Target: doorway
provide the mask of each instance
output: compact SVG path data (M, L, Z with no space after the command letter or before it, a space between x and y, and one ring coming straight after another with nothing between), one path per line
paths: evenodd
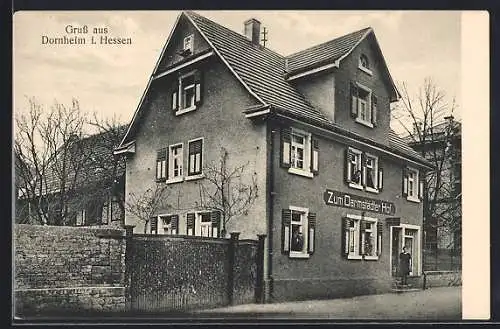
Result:
M398 226L391 226L390 232L391 234L391 276L398 276L399 259L399 255L402 251L403 245L406 249L411 255L411 266L409 276L418 276L421 272L421 260L420 237L420 227L415 225L402 224Z

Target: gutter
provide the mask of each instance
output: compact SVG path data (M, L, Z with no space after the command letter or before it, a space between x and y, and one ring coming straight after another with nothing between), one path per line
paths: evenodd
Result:
M274 189L274 139L275 129L274 131L270 124L268 121L267 126L267 136L269 140L269 151L268 156L270 156L269 161L269 169L267 177L268 183L269 199L268 208L269 213L268 217L269 219L268 232L268 268L267 275L268 273L269 300L272 301L273 299L273 287L274 283L273 272L273 237L274 215L274 198L275 194Z

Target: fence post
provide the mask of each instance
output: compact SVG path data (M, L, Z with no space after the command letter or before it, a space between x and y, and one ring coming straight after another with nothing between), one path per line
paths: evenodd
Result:
M237 246L239 238L240 232L231 232L230 235L230 241L228 251L228 259L229 263L228 272L228 280L227 293L228 297L229 305L233 305L234 301L234 289L235 255L235 250Z
M126 243L125 248L125 306L127 311L130 311L132 307L131 306L131 270L133 258L132 257L132 250L131 248L133 232L135 225L124 225L126 233L125 242Z
M264 293L263 295L264 289L263 290L264 282L264 246L265 242L266 234L258 234L258 242L256 260L257 270L256 277L255 298L255 302L260 304L264 302Z

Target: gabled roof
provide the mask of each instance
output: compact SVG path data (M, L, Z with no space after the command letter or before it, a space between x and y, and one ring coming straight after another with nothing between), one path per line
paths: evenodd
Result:
M193 12L187 11L185 13L209 44L215 48L240 78L265 104L284 109L294 114L303 115L323 121L329 121L320 111L314 108L297 89L284 79L285 73L285 58L265 47L255 45L244 36Z
M292 73L302 71L306 69L314 67L326 62L333 62L348 54L353 48L361 42L368 33L373 30L369 27L362 29L326 42L306 49L290 55L286 57L287 61L287 72Z
M292 83L286 80L287 71L292 66L296 68L305 67L311 63L315 65L321 64L323 61L338 60L346 56L368 35L373 32L372 28L367 28L285 57L267 48L254 44L244 36L191 11L181 12L172 31L176 28L180 18L184 15L193 25L235 76L251 94L262 104L255 109L259 109L272 107L279 113L295 118L306 120L323 127L327 127L341 133L357 138L366 140L387 150L392 150L401 155L407 156L424 164L429 165L428 161L410 148L394 133L389 134L389 145L384 145L346 130L333 122L308 102L304 95L299 92ZM128 130L119 147L131 142L127 137L135 124L142 105L142 99ZM152 75L162 74L160 72L156 72L157 65ZM163 54L169 42L167 41L162 53ZM150 85L151 79L146 88L145 95Z

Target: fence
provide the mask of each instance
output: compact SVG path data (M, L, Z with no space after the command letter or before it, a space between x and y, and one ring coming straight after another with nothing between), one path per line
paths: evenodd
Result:
M231 234L231 239L209 238L185 236L131 234L129 229L127 242L126 275L129 281L128 304L130 310L138 312L154 312L183 311L196 308L212 307L233 304L249 303L262 300L261 292L263 274L262 270L263 256L264 236L260 236L258 241L252 240L238 240L238 233Z
M436 249L432 250L423 250L423 271L460 271L462 267L462 259L461 254L456 252L452 249Z

